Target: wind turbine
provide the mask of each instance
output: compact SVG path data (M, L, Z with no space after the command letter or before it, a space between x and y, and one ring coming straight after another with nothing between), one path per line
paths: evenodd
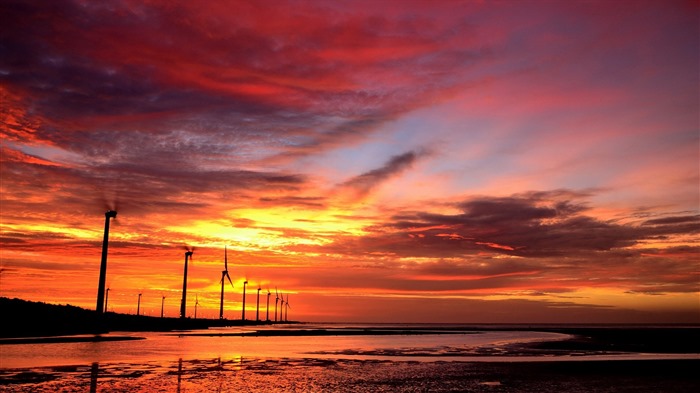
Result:
M188 266L188 262L192 257L195 248L186 247L185 257L184 274L183 283L183 287L180 311L180 318L186 318L186 300L187 282Z
M245 321L245 312L246 294L246 286L248 283L247 279L246 279L243 284L243 295L242 314L242 321Z
M164 303L165 297L166 296L162 295L161 312L161 318L165 317L164 316Z
M260 294L261 289L260 284L257 290L257 294L256 313L256 322L259 322L259 312Z
M280 300L281 301L280 306L280 314L279 318L280 322L282 322L284 321L283 314L285 308L285 304L284 295L285 294L281 293Z
M228 272L227 263L227 248L225 245L225 268L222 272L221 285L221 290L220 313L220 319L225 319L223 318L224 296L225 278L227 278L233 290L234 287L232 281Z
M138 296L137 310L137 314L135 315L139 316L140 314L140 305L141 301L142 293L139 293Z
M108 298L110 289L109 286L106 290L105 302L104 307L104 312L106 313L108 310Z
M269 310L270 296L271 294L268 287L267 297L266 312L266 321L268 322L270 321L269 316Z
M287 295L286 303L285 314L285 322L289 321L288 320L288 309L292 307L290 306L289 301L289 295Z
M276 289L275 307L275 322L277 322L277 311L279 299L279 296L278 291L276 286L275 290Z
M105 297L105 287L107 263L108 248L109 232L110 218L116 219L117 214L117 210L108 210L105 214L105 223L100 270L96 308L97 315L102 315L104 311Z
M198 301L198 294L196 294L195 310L194 315L194 319L197 319L197 308L199 304Z

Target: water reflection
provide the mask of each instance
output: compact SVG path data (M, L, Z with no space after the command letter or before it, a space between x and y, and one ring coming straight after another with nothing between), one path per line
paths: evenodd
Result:
M180 393L181 391L182 370L182 358L179 358L178 361L177 381L177 393Z
M90 393L96 393L97 391L97 382L99 371L99 364L98 362L94 362L93 364L92 362L91 373Z
M240 365L244 359L321 358L384 359L399 360L417 360L419 352L429 355L431 362L442 356L447 360L455 360L461 356L472 356L475 348L500 348L508 344L542 340L555 340L566 338L565 334L535 332L493 332L456 334L371 336L320 336L312 338L301 336L278 337L254 336L243 337L229 336L190 336L167 333L143 333L133 334L146 340L131 341L75 342L44 344L5 345L2 349L2 362L0 368L20 368L100 363L101 365L119 363L174 362L177 358L190 359L237 359Z
M217 376L218 384L217 392L221 393L223 386L223 377L224 375L222 371L223 371L222 363L221 362L221 357L217 358L217 370L218 378Z

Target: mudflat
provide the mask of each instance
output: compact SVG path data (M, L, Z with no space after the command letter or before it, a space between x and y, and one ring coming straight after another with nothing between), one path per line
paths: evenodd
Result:
M3 392L207 392L215 391L228 392L244 391L257 392L439 392L642 392L696 392L700 384L697 373L700 368L700 360L608 361L485 362L409 362L357 360L293 359L218 359L182 360L165 364L121 364L51 367L28 370L1 370L0 375L0 387Z

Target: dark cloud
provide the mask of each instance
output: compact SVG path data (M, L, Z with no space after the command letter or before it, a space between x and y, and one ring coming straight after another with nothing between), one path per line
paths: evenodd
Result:
M509 197L470 199L457 205L463 212L459 214L449 215L419 212L396 214L393 222L377 229L378 244L384 244L388 249L401 255L409 255L417 250L428 250L442 256L457 256L480 250L484 250L518 256L537 257L571 256L609 251L629 247L657 236L676 234L692 234L700 232L700 220L695 216L656 221L657 225L641 225L621 224L610 221L603 221L583 214L587 209L584 203L577 200L556 200L560 197L547 201L540 192Z
M385 163L382 167L368 171L345 182L340 186L352 189L360 195L364 195L368 193L373 189L385 181L403 172L411 167L421 156L426 154L422 152L410 151L393 157Z
M1 132L22 143L34 142L45 143L79 155L87 169L101 170L108 166L119 167L125 177L139 178L140 174L129 169L147 166L158 172L181 170L190 176L187 183L197 183L201 174L187 166L236 167L253 161L269 164L360 142L377 127L465 82L455 68L478 60L483 52L469 46L459 50L448 43L473 33L460 21L436 23L432 18L398 14L368 19L363 13L339 13L330 5L318 4L305 7L238 3L232 13L229 6L211 2L206 8L183 2L141 4L116 2L92 4L63 0L54 2L4 2L1 7L6 24L2 34L1 80L10 99L1 106L18 121ZM365 192L386 175L379 170L350 181Z
M686 216L680 216L666 217L648 220L642 223L642 227L646 227L646 230L653 233L657 236L662 237L675 234L693 234L700 233L700 215L690 214Z
M327 200L322 197L310 197L288 196L283 197L264 197L258 200L264 204L262 205L281 206L293 206L315 209L321 209L327 207Z
M417 274L438 277L462 277L465 279L479 279L492 277L505 276L526 275L540 272L544 267L535 261L529 260L498 260L490 259L487 264L482 260L466 260L454 261L440 260L435 262L416 264L412 266L415 270Z
M305 176L280 172L265 172L230 169L212 170L200 168L194 163L187 162L185 158L165 159L159 163L156 157L150 162L154 165L120 164L96 164L91 167L56 165L38 165L27 161L26 155L3 155L1 174L4 182L11 182L16 185L16 193L14 198L2 198L3 207L8 210L2 215L8 218L18 215L35 218L40 221L46 219L42 212L52 211L56 214L67 212L90 214L96 207L100 209L118 199L123 209L131 214L144 215L165 211L193 216L208 207L254 191L265 192L292 191L303 187L306 181ZM240 199L236 204L244 204L248 197ZM34 179L48 179L45 184Z

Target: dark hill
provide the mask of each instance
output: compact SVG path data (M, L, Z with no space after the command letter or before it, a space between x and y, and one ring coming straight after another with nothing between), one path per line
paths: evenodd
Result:
M69 305L55 305L39 302L34 302L17 299L2 298L0 300L0 311L3 316L3 322L0 326L0 337L24 337L94 333L96 312Z

